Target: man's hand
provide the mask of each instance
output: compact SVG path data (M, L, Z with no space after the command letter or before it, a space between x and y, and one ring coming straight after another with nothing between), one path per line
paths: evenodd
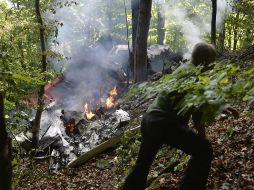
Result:
M223 113L227 115L233 115L234 118L239 118L240 114L238 110L229 105L226 105L223 110Z

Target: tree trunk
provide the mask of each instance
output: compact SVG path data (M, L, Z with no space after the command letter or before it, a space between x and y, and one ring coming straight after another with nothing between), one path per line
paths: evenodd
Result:
M236 21L233 32L234 36L233 40L234 38L233 45L233 50L234 52L237 48L238 38L238 28L239 16L239 12L238 10L236 17Z
M132 16L132 53L130 57L130 68L132 73L134 73L134 57L135 47L136 37L138 21L139 13L139 4L140 0L131 0Z
M251 38L252 34L251 30L253 30L251 28L247 28L245 33L242 35L245 35L245 38L244 36L242 47L245 47L249 45L249 42L253 41L252 40L252 36Z
M151 15L152 0L140 0L140 7L138 24L137 31L136 41L136 45L134 53L134 78L135 82L141 82L147 80L147 41L149 28Z
M41 72L42 74L46 72L47 68L47 57L46 53L45 34L45 30L43 22L41 15L40 8L40 0L35 0L35 8L36 12L37 20L40 26L40 37L41 55ZM41 85L38 92L38 101L37 103L38 105L36 114L33 128L32 129L33 137L32 139L34 147L37 148L39 143L39 138L40 124L41 116L43 111L44 103L44 85Z
M211 28L211 42L214 46L215 48L216 46L216 23L217 7L217 0L212 0L212 13Z
M225 49L225 22L223 22L219 36L220 46L220 50L223 52Z
M228 50L231 51L232 45L232 29L230 25L228 28Z
M237 32L238 27L234 27L234 37L233 46L233 50L234 52L237 48L238 38L237 40L238 36L238 30Z
M157 44L163 45L164 44L165 32L164 28L165 24L165 20L162 14L161 9L162 8L160 4L157 4L157 12L158 10L157 15L157 35L158 33L157 38Z
M11 164L12 158L12 147L11 138L9 138L6 129L5 117L4 112L4 98L2 92L0 92L0 190L11 190L12 188L12 162Z

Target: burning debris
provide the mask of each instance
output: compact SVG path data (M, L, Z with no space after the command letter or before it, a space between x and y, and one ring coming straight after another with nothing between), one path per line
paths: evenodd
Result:
M130 118L127 112L117 109L117 99L125 87L126 74L123 68L125 65L116 62L110 58L109 53L112 46L112 39L108 37L100 40L94 46L86 47L82 51L77 51L72 55L69 66L65 67L64 76L54 84L49 86L45 89L46 99L50 99L50 101L45 101L47 105L42 115L41 121L40 148L36 158L46 157L50 157L50 164L49 168L53 172L64 166L72 160L85 153L107 140L121 133L125 130L124 126L127 124Z
M109 109L110 109L116 106L115 99L115 98L117 95L117 88L115 87L109 92L109 96L106 100L105 105L106 103L106 108Z
M120 109L117 109L117 101L118 91L115 85L107 94L92 99L84 103L80 111L73 111L66 109L61 109L61 104L58 102L54 102L48 105L43 113L41 123L41 134L40 147L36 158L46 157L50 157L50 164L49 168L51 172L55 172L60 168L64 166L78 157L88 152L100 144L123 133L126 125L130 119L128 113Z
M95 101L100 103L96 104L96 107L99 107L95 109L97 111L93 112L90 109L90 108L89 104L86 102L83 109L85 114L85 118L88 120L91 120L96 117L96 112L99 116L103 109L104 110L109 110L115 108L117 105L116 98L118 94L116 85L115 87L112 88L108 94L108 97L100 97L99 100L97 100Z
M94 118L96 114L90 111L88 105L88 104L87 102L84 106L85 117L89 120L90 120Z
M71 150L70 153L72 153L76 156L71 158L66 157L64 162L58 159L62 166L73 160L77 157L82 155L86 153L107 140L113 138L118 135L124 132L126 125L130 119L128 113L122 110L115 110L110 112L106 112L98 119L92 121L88 121L85 119L77 120L76 125L73 125L73 127L76 131L76 133L63 134L63 136L68 143ZM75 120L74 118L71 118L71 122ZM60 155L65 155L63 151ZM51 168L55 168L52 165Z

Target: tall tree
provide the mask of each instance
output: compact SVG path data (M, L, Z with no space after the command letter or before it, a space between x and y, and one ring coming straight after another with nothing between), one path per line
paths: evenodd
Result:
M235 25L233 29L233 36L234 34L233 41L233 50L235 51L237 49L238 37L238 30L239 26L238 28L238 23L235 23ZM240 20L239 19L240 14L238 10L236 16L236 21Z
M158 44L162 45L164 41L165 35L165 28L164 30L165 22L165 18L163 17L161 9L162 7L160 3L157 3L157 44Z
M130 68L132 73L134 73L134 56L136 40L136 36L138 23L139 11L139 6L140 0L131 0L132 16L132 53L130 59Z
M47 70L47 57L46 53L45 34L45 27L42 18L40 10L40 0L35 0L35 8L37 19L37 21L39 25L40 37L41 55L41 73L44 74ZM42 113L43 112L44 102L44 85L41 85L38 92L38 99L37 103L38 105L36 114L33 129L32 127L33 139L32 137L33 144L36 148L37 146L38 148L39 140L40 122Z
M0 190L11 190L12 188L11 181L12 183L12 165L11 161L12 153L12 147L11 140L8 136L6 129L5 117L4 112L4 99L3 94L4 93L0 92Z
M217 0L212 0L212 13L211 28L211 42L216 48L216 24L217 8Z
M225 48L225 20L222 24L221 29L219 34L219 38L220 50L223 52Z
M136 40L136 44L134 54L134 78L135 82L141 82L146 80L147 78L147 41L149 28L151 16L151 14L152 0L140 0L139 18L138 23Z
M232 12L227 18L226 21L225 27L226 37L228 40L227 44L230 44L230 50L235 50L238 48L242 48L251 44L254 42L254 34L252 31L254 27L254 16L253 12L254 8L254 4L253 0L231 0Z
M228 42L228 50L230 50L231 52L232 46L232 27L230 26L228 26L228 37L227 42L228 40L227 44Z

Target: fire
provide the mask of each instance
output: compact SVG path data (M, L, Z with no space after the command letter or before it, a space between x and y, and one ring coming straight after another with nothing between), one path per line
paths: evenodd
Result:
M114 105L114 98L111 96L106 99L106 103L104 104L106 104L106 108L110 109L110 108L114 107L115 103Z
M87 119L90 120L96 115L92 112L88 110L90 109L89 108L87 102L84 106L84 111Z
M113 97L116 96L117 96L118 92L117 94L117 90L116 86L112 89L111 90L109 93L109 95Z
M101 97L99 100L101 106L107 109L110 109L115 107L116 106L116 102L115 99L118 94L116 85L115 87L112 88L108 94L108 97L106 98ZM94 113L89 110L89 106L87 102L84 106L84 110L86 118L89 120L93 119L95 117L95 113Z
M115 96L117 96L117 89L115 86L114 88L110 90L109 95L109 96L106 100L105 104L107 109L113 108L116 104L115 101Z

